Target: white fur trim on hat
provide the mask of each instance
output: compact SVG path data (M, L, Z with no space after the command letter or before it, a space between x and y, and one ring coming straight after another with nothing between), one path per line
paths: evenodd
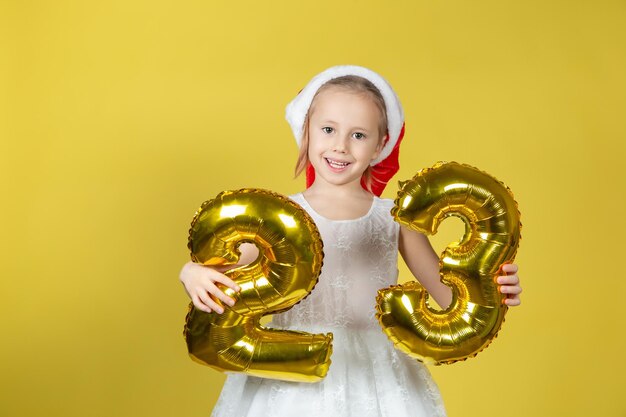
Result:
M378 74L366 68L358 66L345 65L332 67L315 76L305 87L286 107L286 119L290 125L298 145L301 145L305 119L314 96L321 86L332 79L348 75L360 76L372 82L379 90L385 102L387 116L389 139L383 148L379 156L370 165L374 166L389 156L398 140L404 121L403 109L397 96L388 82Z

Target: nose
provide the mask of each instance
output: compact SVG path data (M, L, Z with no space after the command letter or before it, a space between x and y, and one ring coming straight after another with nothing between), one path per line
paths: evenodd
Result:
M340 134L335 136L335 139L333 143L333 151L340 153L346 153L348 144L349 137L346 137L346 135L342 135Z

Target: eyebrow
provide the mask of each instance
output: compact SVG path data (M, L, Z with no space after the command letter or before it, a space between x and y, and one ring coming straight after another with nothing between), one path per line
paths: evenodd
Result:
M321 121L321 124L332 123L330 124L335 124L338 122L328 119L326 120ZM353 127L352 129L365 131L369 131L370 130L362 127L356 126L357 127Z

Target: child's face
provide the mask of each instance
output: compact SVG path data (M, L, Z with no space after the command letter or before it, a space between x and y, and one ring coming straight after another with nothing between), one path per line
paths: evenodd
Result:
M356 183L360 188L360 180L363 173L372 161L379 155L383 142L379 132L379 122L381 114L376 105L367 95L350 92L340 88L332 87L322 92L316 97L313 109L309 117L308 133L309 137L308 157L316 172L316 177L331 184L338 185Z

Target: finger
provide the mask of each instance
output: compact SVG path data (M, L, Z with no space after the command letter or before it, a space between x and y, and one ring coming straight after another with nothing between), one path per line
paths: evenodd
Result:
M220 273L217 273L216 275L212 277L214 281L218 282L232 289L237 292L241 292L241 289L232 279L225 275Z
M205 285L209 282L219 282L232 289L237 292L241 290L239 286L231 279L227 276L223 274L218 266L207 266L199 264L194 264L195 267L198 268L198 274L202 280L205 284ZM229 268L232 268L232 266L228 266L223 268L226 270Z
M193 294L191 297L193 303L196 308L202 311L209 313L213 312L212 311L209 307L204 304L196 294Z
M207 306L213 311L219 314L221 314L224 312L224 308L213 299L210 295L210 294L205 291L200 291L198 295L202 302Z
M518 306L521 304L521 300L518 298L508 298L504 300L504 303L508 306Z
M501 267L501 271L507 274L512 273L516 273L518 270L518 266L515 264L503 264Z
M521 294L523 289L519 286L512 285L514 286L501 286L499 287L499 291L504 294L517 295Z
M230 306L234 305L236 300L230 297L223 292L221 288L219 288L216 284L212 283L209 283L207 290L212 297L217 299L225 303Z
M518 285L519 283L519 277L515 274L513 275L508 275L498 276L497 278L497 282L498 284L507 285Z

